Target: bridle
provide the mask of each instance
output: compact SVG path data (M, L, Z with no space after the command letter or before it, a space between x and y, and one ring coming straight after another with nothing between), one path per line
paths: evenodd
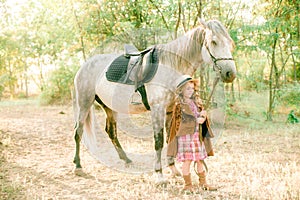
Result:
M219 72L216 76L214 80L213 87L210 93L205 106L205 109L209 109L208 108L210 104L210 101L213 94L216 86L218 82L220 79L220 75L222 70L220 66L217 63L217 61L224 60L235 60L232 58L217 58L214 56L212 54L209 48L208 47L207 43L206 41L205 46L214 64L213 65L213 70Z
M205 46L213 62L214 63L213 68L214 71L218 71L220 74L222 69L221 68L217 63L217 61L224 60L235 60L232 58L224 58L220 57L222 58L217 58L214 56L212 54L209 48L208 47L207 43L206 41Z

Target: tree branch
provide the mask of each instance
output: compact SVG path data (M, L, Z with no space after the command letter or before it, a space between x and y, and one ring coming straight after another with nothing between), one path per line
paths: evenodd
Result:
M163 14L160 9L153 1L154 0L150 0L150 1L154 6L160 14L162 18L163 22L165 25L168 31L169 29L169 27Z

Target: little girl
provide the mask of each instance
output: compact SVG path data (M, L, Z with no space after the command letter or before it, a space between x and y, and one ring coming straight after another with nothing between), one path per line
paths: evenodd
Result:
M169 132L167 155L169 158L178 156L177 157L178 162L183 162L182 167L182 173L185 183L183 191L194 192L191 179L190 168L192 161L197 162L197 174L199 177L199 185L202 189L211 191L216 189L215 187L211 186L206 183L206 175L204 170L203 161L208 156L213 156L213 151L210 139L213 135L212 131L210 128L206 112L203 107L202 102L197 94L198 81L189 77L187 77L177 86L178 96L175 102L173 109L170 128L170 134ZM174 165L169 168L175 168Z

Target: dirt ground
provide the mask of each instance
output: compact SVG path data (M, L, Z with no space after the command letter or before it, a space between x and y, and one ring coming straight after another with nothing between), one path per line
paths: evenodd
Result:
M215 148L216 156L207 159L207 163L209 167L208 182L220 188L215 192L199 191L199 194L187 195L181 193L183 182L181 178L171 177L168 169L164 167L164 172L170 183L164 187L155 185L154 177L152 172L136 174L117 171L98 161L82 145L81 158L84 174L78 176L73 173L74 164L72 163L75 145L73 139L73 112L71 106L53 106L41 107L32 102L9 102L0 104L0 199L64 199L68 200L81 199L224 199L300 199L300 126L281 123L266 123L258 127L253 123L241 125L237 122L230 122L226 124L226 128L222 136L218 140ZM197 178L192 169L193 184L197 185ZM124 142L125 135L120 135L120 143ZM132 143L133 147L138 144Z

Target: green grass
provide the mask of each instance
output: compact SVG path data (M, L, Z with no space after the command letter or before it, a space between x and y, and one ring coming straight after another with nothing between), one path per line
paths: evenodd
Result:
M287 120L290 111L295 109L296 117L300 118L299 114L300 108L293 105L289 105L284 102L278 102L275 106L274 111L272 117L272 121L267 121L267 117L266 115L268 108L268 91L264 91L259 93L253 92L244 92L240 95L240 99L234 102L228 102L226 111L227 111L226 125L231 125L242 126L251 130L260 129L264 129L268 130L272 132L280 127L288 126L289 124Z

